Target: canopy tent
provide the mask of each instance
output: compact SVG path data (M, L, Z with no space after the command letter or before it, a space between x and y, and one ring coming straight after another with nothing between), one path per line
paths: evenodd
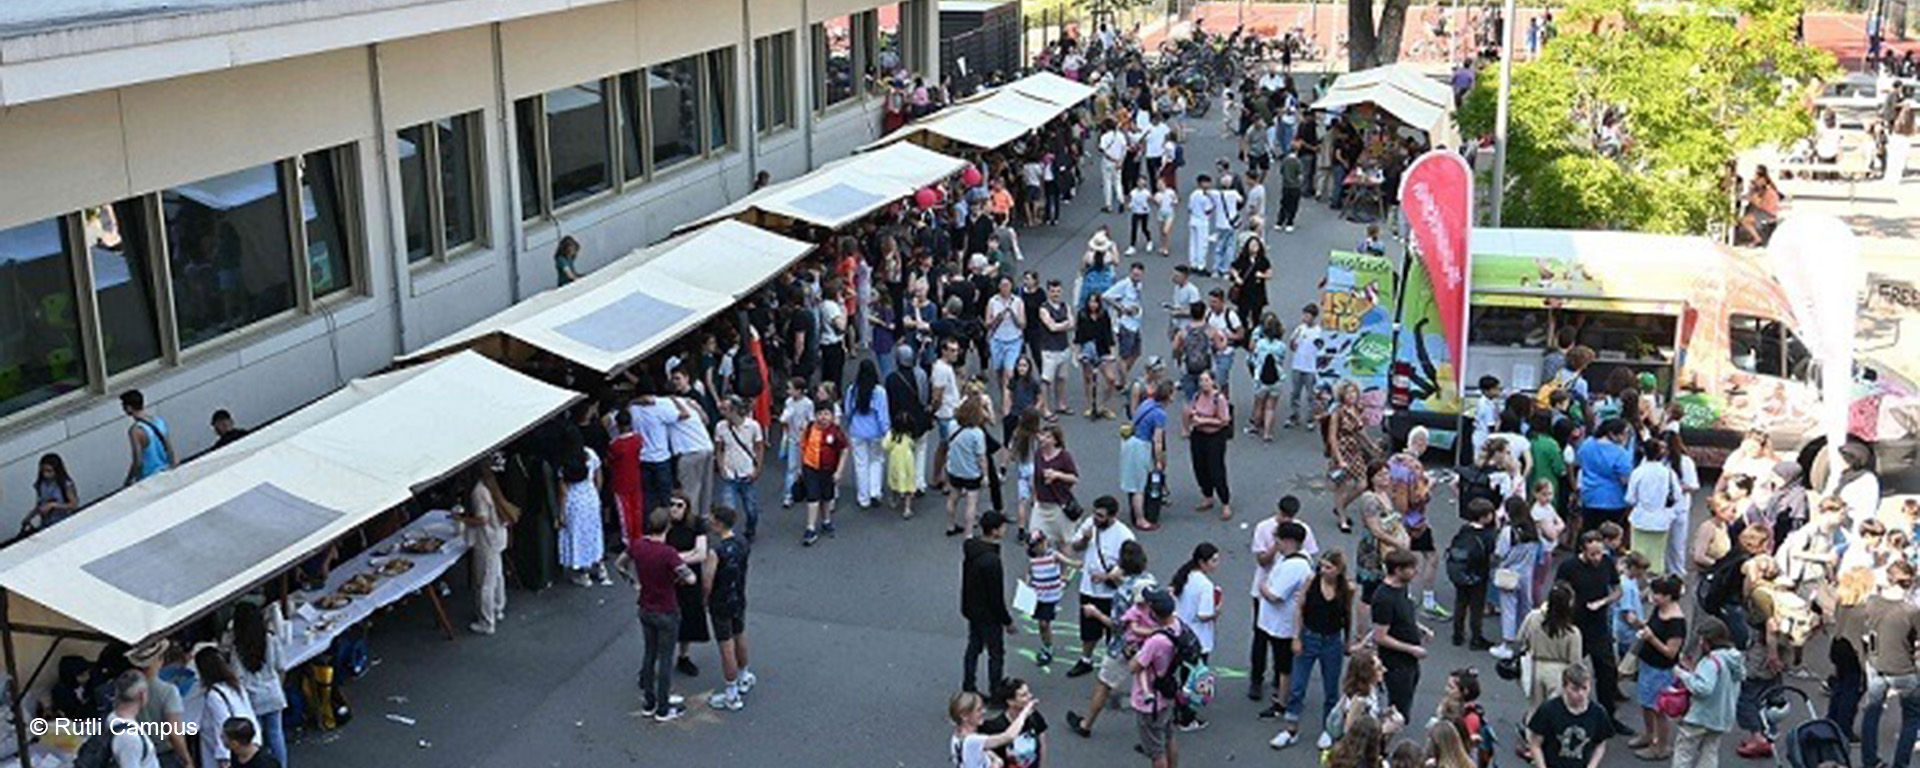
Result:
M1407 64L1392 64L1339 76L1323 97L1311 106L1315 109L1332 109L1364 104L1371 104L1411 127L1425 132L1431 146L1455 145L1456 135L1452 120L1452 92L1448 86L1423 75Z
M761 189L706 216L681 225L675 232L686 232L723 219L738 218L755 224L776 225L789 221L798 221L828 229L839 229L891 203L906 198L920 188L947 178L965 167L968 162L908 143L902 142L828 163L802 177Z
M1407 92L1437 106L1446 107L1452 104L1453 94L1449 86L1421 73L1410 64L1396 63L1340 75L1329 88L1328 96L1342 89L1366 89L1383 84L1390 85Z
M402 362L430 359L474 347L504 361L513 355L503 340L510 339L608 375L623 369L727 309L810 251L814 245L780 236L737 221L725 221L635 252L568 285L543 292L403 358Z
M359 380L217 452L145 480L0 551L0 588L6 589L8 632L107 636L132 644L170 631L275 575L483 454L504 444L573 403L579 395L538 381L474 354L463 354L428 365Z
M1048 73L1039 73L974 96L897 130L861 149L866 151L904 141L942 149L947 144L956 144L981 150L997 149L1050 122L1091 95L1094 89Z

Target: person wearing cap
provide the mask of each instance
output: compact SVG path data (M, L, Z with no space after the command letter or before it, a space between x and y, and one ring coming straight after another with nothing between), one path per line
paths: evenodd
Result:
M1000 543L1007 520L998 510L989 510L979 518L980 535L964 542L961 593L961 613L968 623L968 639L965 652L962 690L969 692L978 692L976 672L981 651L986 650L990 690L1004 679L1005 644L1004 637L1017 631L1005 600L1004 576L1000 553Z
M1135 714L1141 749L1155 768L1170 768L1178 764L1178 754L1174 739L1173 715L1177 707L1175 701L1166 700L1155 691L1154 680L1171 672L1176 653L1173 638L1181 632L1181 626L1176 614L1176 601L1168 591L1157 587L1143 592L1143 603L1154 625L1154 632L1145 639L1128 664L1134 676L1130 702Z
M126 652L126 660L145 677L146 694L138 710L138 721L159 732L155 726L164 724L168 727L166 736L150 736L153 742L153 752L160 766L191 766L194 760L184 735L184 703L179 688L171 683L161 680L159 676L171 644L165 638L156 638L141 644Z

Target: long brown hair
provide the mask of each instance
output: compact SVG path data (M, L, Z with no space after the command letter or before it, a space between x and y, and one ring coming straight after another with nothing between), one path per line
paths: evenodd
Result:
M1327 768L1375 768L1381 765L1385 738L1381 723L1371 715L1361 714L1348 726L1342 738L1336 742L1329 754L1326 762Z
M1333 564L1340 573L1335 578L1335 600L1342 612L1350 611L1352 606L1353 588L1352 582L1347 578L1347 574L1344 550L1330 549L1320 553L1320 559L1323 564ZM1326 578L1325 574L1316 567L1311 586L1316 589L1320 588Z
M1372 693L1374 685L1374 678L1379 675L1380 662L1376 652L1369 648L1363 648L1354 652L1348 662L1341 685L1341 692L1344 696L1353 697L1366 696Z

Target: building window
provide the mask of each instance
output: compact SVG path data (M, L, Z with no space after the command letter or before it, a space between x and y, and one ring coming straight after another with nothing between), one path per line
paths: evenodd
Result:
M1729 317L1730 341L1729 348L1734 366L1749 373L1806 380L1811 380L1813 375L1811 355L1805 345L1785 324L1775 320L1736 314Z
M856 16L849 15L830 18L813 26L813 104L815 111L823 111L852 99L857 91L857 78L862 54Z
M905 15L909 10L907 2L879 7L867 16L873 20L873 34L871 38L874 48L873 66L869 67L867 82L876 93L884 93L895 74L907 69L905 56L907 48L903 35L906 29Z
M310 295L316 299L352 288L360 238L356 234L359 222L350 213L357 209L353 204L353 173L356 167L353 146L346 145L303 155L296 166L302 198L302 223L306 250L305 261Z
M412 263L444 257L480 240L484 210L479 172L483 142L481 113L476 111L407 128L399 131L399 150L408 259Z
M793 33L789 32L761 38L755 41L754 80L755 94L755 129L763 134L793 126L795 122L792 108L793 76Z
M610 189L612 184L608 119L607 86L605 81L595 80L546 93L543 102L552 207L558 209Z
M541 149L545 143L540 134L542 109L538 95L517 100L514 105L519 178L519 195L522 220L535 219L547 210L543 202L542 188L545 182L544 165L540 158Z
M174 311L182 350L294 308L293 258L283 179L276 164L265 164L162 191L161 204Z
M646 177L648 156L647 121L648 100L641 84L652 80L644 69L619 75L619 130L621 141L623 178L628 181L642 180Z
M701 56L692 56L645 69L647 92L645 97L651 120L651 155L653 167L656 172L701 155L704 114L700 102Z
M0 230L0 288L7 300L0 302L0 415L8 415L83 387L86 379L72 249L64 219L55 218Z
M734 51L730 48L712 50L705 54L705 68L702 92L707 102L707 152L711 154L725 151L732 146L734 102L733 96L734 74Z
M105 370L110 376L159 359L164 351L159 331L152 249L157 244L146 206L147 198L135 198L83 210L79 215L81 228L91 264L94 298L97 309L100 342L104 355Z

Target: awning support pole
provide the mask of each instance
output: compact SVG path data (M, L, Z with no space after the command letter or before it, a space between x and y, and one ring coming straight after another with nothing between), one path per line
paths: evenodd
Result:
M13 629L8 604L9 591L0 590L0 644L4 649L5 672L7 676L6 695L13 723L13 728L18 750L17 756L21 768L31 768L27 730L21 703L24 692L21 688L16 669L16 656L13 638Z

